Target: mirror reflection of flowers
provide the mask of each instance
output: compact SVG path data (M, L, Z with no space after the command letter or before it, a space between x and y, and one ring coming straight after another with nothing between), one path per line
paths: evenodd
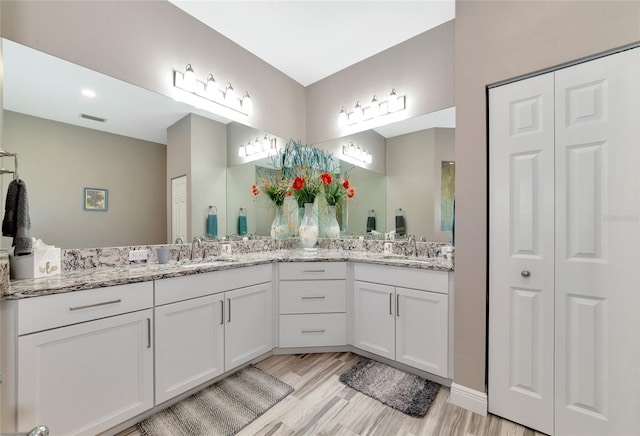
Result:
M329 206L335 206L342 198L346 197L349 199L355 197L355 189L350 186L349 179L345 176L341 178L337 177L333 177L329 174L324 174L322 179L324 184L325 198Z
M254 201L260 192L264 192L276 207L280 207L283 205L285 198L291 194L288 181L281 178L277 171L274 171L270 173L263 173L256 184L252 185L252 192L254 196Z

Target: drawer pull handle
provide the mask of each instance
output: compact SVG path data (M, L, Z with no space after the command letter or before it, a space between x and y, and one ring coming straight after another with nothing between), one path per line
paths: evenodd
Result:
M147 340L148 340L147 344L147 348L151 348L151 319L149 318L147 318Z
M228 303L228 323L232 322L231 321L231 298L227 299Z
M326 271L323 269L317 269L315 270L304 270L301 272L306 273L323 273Z
M119 303L123 300L119 299L116 299L118 300L114 300L98 303L87 305L81 306L69 307L69 310L72 311L80 310L97 307L100 306L112 304Z
M400 304L399 299L400 295L396 295L396 316L399 317L400 317Z
M325 333L325 329L313 329L311 330L301 330L302 335L303 334L312 333Z
M221 309L221 318L220 325L223 325L224 323L224 299L222 299L221 301L220 299Z
M391 293L389 293L389 315L393 315L392 310L392 298L393 294Z
M325 296L304 296L300 298L303 300L318 300L325 299Z

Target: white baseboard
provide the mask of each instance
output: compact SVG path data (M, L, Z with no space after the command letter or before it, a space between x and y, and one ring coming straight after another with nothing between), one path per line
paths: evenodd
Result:
M454 381L451 386L449 401L452 404L474 412L483 416L487 416L487 394L483 392L477 391L455 383Z

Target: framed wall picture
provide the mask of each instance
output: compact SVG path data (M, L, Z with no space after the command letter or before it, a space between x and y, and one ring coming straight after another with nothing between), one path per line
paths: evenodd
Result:
M92 188L84 187L84 210L91 211L108 211L108 189L104 188Z

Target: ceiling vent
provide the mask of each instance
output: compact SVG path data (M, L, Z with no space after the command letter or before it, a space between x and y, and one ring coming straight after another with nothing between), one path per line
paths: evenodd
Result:
M105 118L98 117L82 113L80 115L81 119L82 118L98 122L103 123L107 121L107 119Z

